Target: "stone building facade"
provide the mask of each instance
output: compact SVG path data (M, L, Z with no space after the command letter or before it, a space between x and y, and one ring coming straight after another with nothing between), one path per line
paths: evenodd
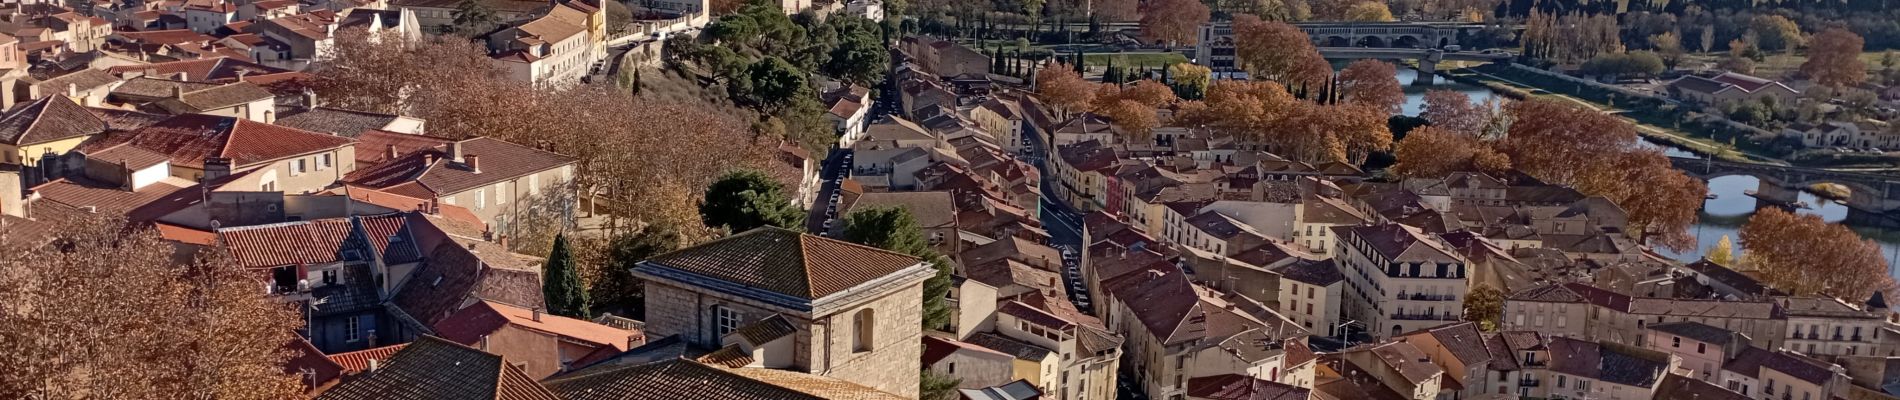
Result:
M935 273L932 266L909 256L771 227L762 228L650 259L633 269L636 276L644 281L649 318L645 331L653 339L677 334L687 343L734 353L749 353L745 367L784 369L846 380L904 397L918 396L918 373L922 356L922 282Z

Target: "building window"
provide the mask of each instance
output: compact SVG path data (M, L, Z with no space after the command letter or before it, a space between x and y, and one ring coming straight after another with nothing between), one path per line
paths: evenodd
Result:
M1566 384L1566 375L1556 375L1556 387L1561 388L1565 388Z
M475 199L475 208L479 210L485 209L486 201L486 189L477 189Z
M853 320L855 329L854 336L854 351L871 351L873 348L874 329L875 318L873 309L865 308L854 315Z
M326 170L332 167L333 163L332 156L333 155L325 153L318 156L317 169L320 170Z
M495 204L500 205L505 204L508 196L506 193L504 185L506 183L496 183L494 189L497 194L495 200Z
M529 174L528 179L529 191L530 195L537 195L539 190L538 179L538 175L534 174Z
M351 342L358 341L360 338L359 332L360 324L359 318L362 316L351 316L345 318L345 334L346 340Z
M307 171L306 160L300 158L291 161L290 175L294 176L301 175Z
M1700 354L1704 353L1706 350L1706 344L1704 343L1697 343L1697 353Z
M1680 337L1672 337L1672 348L1679 348L1681 344L1681 340Z
M740 316L736 311L726 307L716 305L712 307L713 311L715 334L715 338L722 337L738 328L740 321Z

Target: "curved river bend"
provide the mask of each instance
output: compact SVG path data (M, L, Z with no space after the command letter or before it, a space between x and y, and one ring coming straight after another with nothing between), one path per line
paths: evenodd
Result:
M1661 251L1666 255L1684 262L1696 261L1726 235L1739 243L1739 229L1757 209L1756 200L1744 193L1756 189L1760 180L1747 176L1730 176L1710 180L1709 191L1717 197L1706 201L1696 225L1690 228L1698 243L1697 250L1681 252ZM1424 93L1428 90L1453 90L1465 93L1475 101L1482 101L1495 95L1482 87L1451 82L1437 76L1428 76L1434 80L1432 86L1412 86L1413 82L1420 77L1417 71L1409 68L1399 68L1397 77L1406 88L1406 101L1401 110L1406 115L1417 115L1422 104ZM1900 231L1849 225L1864 237L1875 240L1883 249L1890 265L1890 275L1895 270L1893 266L1900 257ZM1847 207L1839 203L1823 199L1804 191L1798 197L1812 208L1796 210L1802 214L1815 214L1830 222L1841 223L1848 215ZM1645 140L1642 145L1661 148L1670 156L1697 157L1692 153ZM1736 242L1736 249L1740 251L1740 244Z

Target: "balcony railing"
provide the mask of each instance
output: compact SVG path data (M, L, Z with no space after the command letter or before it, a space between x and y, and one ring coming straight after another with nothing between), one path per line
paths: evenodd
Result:
M1456 321L1459 319L1447 312L1438 314L1424 313L1395 313L1390 315L1390 318L1396 320L1427 320L1450 321Z
M1540 386L1541 382L1539 379L1533 378L1522 378L1518 381L1518 385L1522 387L1535 387Z
M1547 365L1547 361L1539 359L1540 360L1525 360L1521 361L1521 365L1528 367L1543 367Z
M1412 293L1398 293L1395 298L1399 300L1428 301L1456 301L1456 295L1441 295Z

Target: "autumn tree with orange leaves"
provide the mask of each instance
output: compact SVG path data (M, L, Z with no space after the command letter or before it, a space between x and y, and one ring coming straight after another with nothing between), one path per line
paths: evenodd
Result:
M1211 87L1204 102L1182 102L1177 108L1172 124L1187 127L1205 127L1222 134L1233 135L1240 140L1271 144L1284 149L1282 156L1310 163L1337 162L1361 163L1369 154L1390 149L1392 135L1386 123L1389 114L1373 107L1356 104L1320 105L1296 99L1280 84L1269 81L1222 81Z
M1153 0L1143 6L1140 29L1144 39L1150 42L1186 45L1192 46L1198 43L1199 30L1210 18L1210 9L1199 0Z
M1482 141L1476 136L1433 125L1414 128L1397 145L1395 155L1399 162L1392 167L1393 173L1402 177L1439 178L1454 172L1469 171L1498 174L1510 171L1510 159Z
M1471 101L1470 97L1463 93L1451 90L1430 90L1425 93L1419 117L1425 119L1433 126L1453 132L1474 136L1481 136L1487 126L1496 116L1495 111L1499 106L1495 97L1480 103Z
M1859 59L1864 43L1863 37L1839 27L1828 29L1813 35L1809 42L1808 59L1800 67L1801 72L1811 77L1816 83L1836 87L1846 87L1856 85L1864 80L1866 73L1866 64Z
M429 134L453 138L488 136L523 145L540 147L578 158L574 191L542 191L543 195L582 193L594 210L610 216L609 227L667 222L696 237L708 232L697 216L698 192L730 169L745 167L773 172L775 178L796 180L799 174L773 157L781 144L797 147L805 141L786 133L783 123L759 123L749 111L695 100L677 101L638 98L608 86L586 85L553 92L508 79L479 46L434 37L416 42L395 41L369 42L359 34L339 35L336 55L313 70L313 86L328 104L351 109L402 114L429 120ZM571 228L562 217L514 220L509 229L514 250L529 254L546 254L555 233ZM576 199L548 199L558 203Z
M256 273L231 263L221 250L205 252L195 260L178 263L174 245L148 229L127 231L123 220L90 215L60 221L52 231L12 232L0 225L0 234L16 239L44 237L46 241L16 240L0 241L0 372L0 399L238 399L274 400L301 397L300 377L286 372L284 364L297 354L284 347L297 338L293 331L302 325L301 316L287 303L267 297Z
M1766 284L1794 295L1824 295L1855 301L1869 299L1876 290L1892 295L1896 285L1888 270L1888 264L1879 246L1842 225L1828 223L1816 215L1798 215L1773 208L1758 210L1740 230L1740 240L1751 264Z
M1035 83L1036 91L1046 103L1056 108L1058 112L1066 115L1087 110L1093 101L1096 85L1083 79L1080 74L1075 72L1073 66L1059 62L1052 62L1044 65L1035 75Z
M1330 66L1311 43L1309 38L1303 31L1284 22L1264 21L1257 17L1243 14L1235 17L1233 24L1237 60L1254 78L1273 80L1289 86L1316 87L1322 85L1331 77L1332 71Z
M1364 105L1393 114L1399 113L1405 99L1402 87L1396 77L1396 68L1391 64L1380 60L1362 59L1351 63L1338 74L1337 83L1343 102Z
M1587 195L1603 196L1629 212L1632 232L1649 232L1658 245L1676 249L1691 248L1695 241L1686 231L1696 220L1696 213L1708 189L1704 183L1673 169L1667 158L1658 151L1636 147L1637 135L1633 125L1616 117L1592 110L1550 100L1529 100L1510 103L1504 108L1512 121L1507 134L1498 147L1520 171L1550 183L1570 186Z

